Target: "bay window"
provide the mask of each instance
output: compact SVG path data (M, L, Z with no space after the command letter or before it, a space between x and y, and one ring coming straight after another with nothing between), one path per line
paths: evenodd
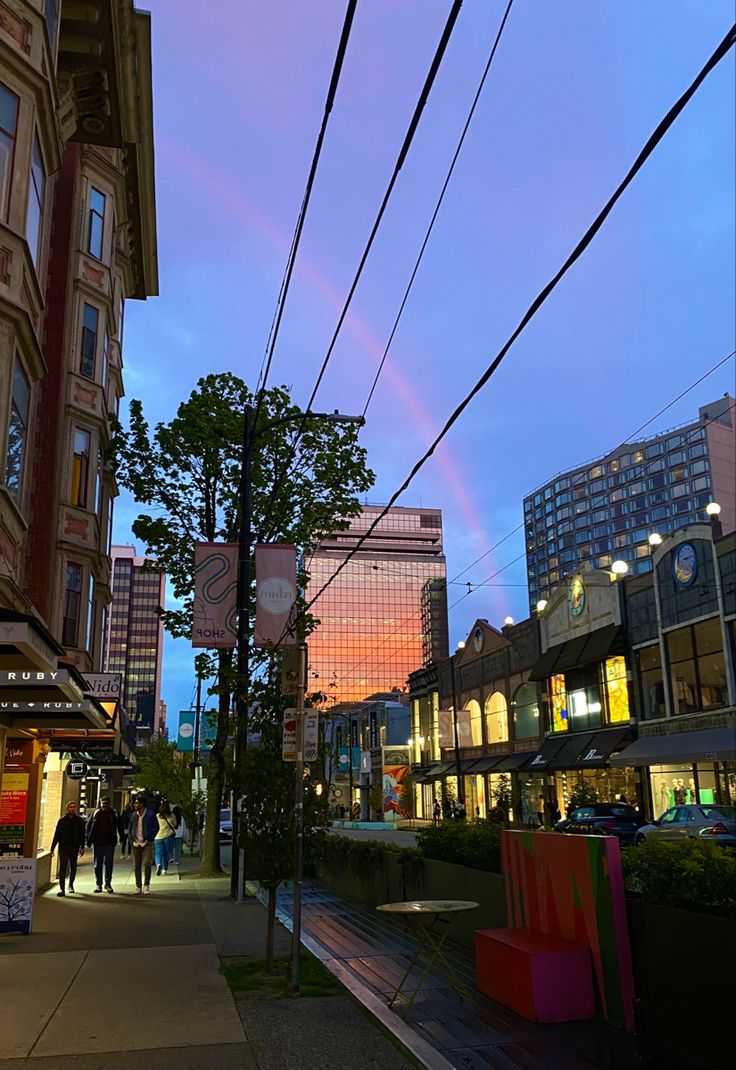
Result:
M5 474L5 484L9 492L17 504L20 499L22 489L25 453L28 430L30 403L30 385L17 354L16 354L13 367L13 377L8 432Z
M26 236L34 265L38 265L42 234L43 216L46 186L46 173L38 134L36 131L33 142L31 173L29 187L26 224Z
M19 97L1 82L0 84L0 220L7 221L8 216L15 145L16 140Z

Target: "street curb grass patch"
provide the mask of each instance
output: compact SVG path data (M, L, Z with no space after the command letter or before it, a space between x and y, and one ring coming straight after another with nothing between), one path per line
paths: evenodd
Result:
M246 998L267 999L292 998L291 983L290 956L276 956L274 961L272 974L267 973L265 957L253 958L242 961L223 962L221 970L232 993ZM345 987L309 952L302 950L300 963L301 969L301 998L346 995Z

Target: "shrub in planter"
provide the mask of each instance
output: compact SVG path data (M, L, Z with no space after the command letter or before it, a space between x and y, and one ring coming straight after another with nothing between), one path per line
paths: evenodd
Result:
M486 820L480 820L471 823L461 822L425 827L417 834L417 845L420 853L423 857L457 864L496 873L501 873L500 838L501 826Z
M626 890L654 903L706 913L736 916L736 854L730 849L696 840L672 843L652 839L643 841L642 845L623 848L622 861Z

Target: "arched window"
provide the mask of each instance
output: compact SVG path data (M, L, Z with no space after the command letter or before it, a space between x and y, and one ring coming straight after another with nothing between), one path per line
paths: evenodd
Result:
M497 690L487 698L485 706L486 728L487 742L490 744L503 742L509 740L508 715L507 702L505 696Z
M516 690L513 701L513 715L515 734L515 739L525 739L540 736L539 705L537 691L534 685L530 683L525 683Z
M471 699L466 704L458 719L458 730L460 738L460 747L482 746L482 721L481 708L477 700Z

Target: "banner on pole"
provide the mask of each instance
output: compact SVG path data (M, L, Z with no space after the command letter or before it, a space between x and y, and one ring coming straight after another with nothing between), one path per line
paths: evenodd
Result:
M294 622L296 607L296 547L282 544L256 544L255 549L256 577L256 617L254 633L254 645L260 647L271 647L293 645L297 642Z
M194 749L194 741L196 718L196 713L192 710L185 710L179 712L179 718L178 735L176 749L180 752L192 752Z
M231 543L210 543L196 542L195 547L195 586L193 608L192 646L196 648L232 649L236 646L237 628L237 603L238 545Z

